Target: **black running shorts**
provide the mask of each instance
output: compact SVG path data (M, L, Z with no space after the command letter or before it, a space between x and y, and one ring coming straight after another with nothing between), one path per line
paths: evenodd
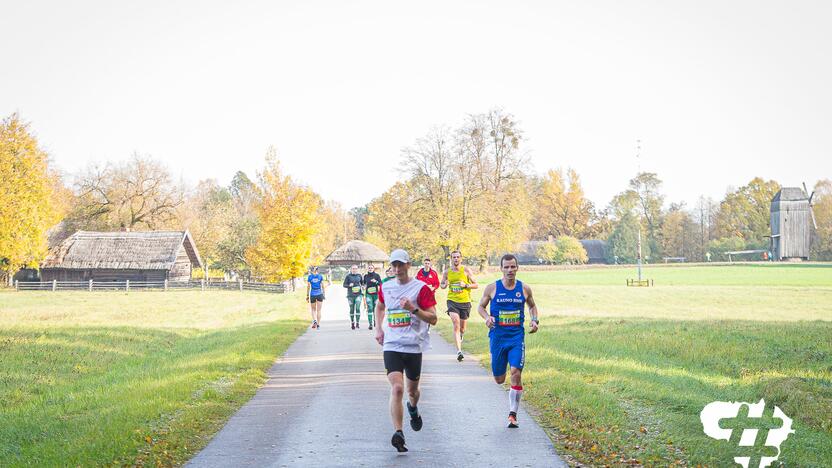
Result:
M447 313L458 313L460 320L466 320L470 317L470 313L472 306L471 302L465 303L461 303L449 300L447 302Z
M310 300L309 301L310 303L319 302L323 302L325 298L323 294L319 294L321 295L314 295L310 296Z
M408 379L414 381L419 380L421 372L422 360L422 353L409 353L394 351L384 351L384 364L388 374L392 372L403 372Z

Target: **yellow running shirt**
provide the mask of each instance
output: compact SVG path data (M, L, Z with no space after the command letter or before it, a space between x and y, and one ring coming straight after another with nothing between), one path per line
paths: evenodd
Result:
M455 272L452 268L448 270L448 281L449 287L448 300L459 303L471 303L470 289L462 287L468 284L468 279L463 266L460 266L460 270Z

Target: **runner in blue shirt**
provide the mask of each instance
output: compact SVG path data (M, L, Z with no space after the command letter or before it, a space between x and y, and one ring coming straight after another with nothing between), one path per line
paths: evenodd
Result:
M486 286L479 304L478 312L486 320L486 324L490 329L489 333L492 370L495 381L500 385L506 381L506 367L510 367L510 380L508 428L517 428L517 413L523 390L521 376L525 358L524 329L525 308L527 304L531 316L529 333L537 332L539 325L537 307L533 298L531 288L516 279L518 266L516 257L507 253L501 259L502 279ZM485 309L490 305L490 312Z
M310 303L312 319L312 329L320 329L321 311L321 307L325 298L324 293L325 288L324 277L318 273L318 267L313 267L312 274L309 275L307 279L307 288L306 301Z

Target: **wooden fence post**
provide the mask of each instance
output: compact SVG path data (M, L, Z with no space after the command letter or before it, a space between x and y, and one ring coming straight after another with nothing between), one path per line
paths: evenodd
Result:
M53 279L52 284L52 290L53 292L56 291L57 287L57 280L55 279Z
M19 280L15 280L14 283L16 292L17 291L19 291Z
M126 281L126 292L130 293L129 292L130 288L130 281L128 278Z
M205 289L205 279L202 279L201 282L201 290L204 291Z
M239 281L239 289L242 293L243 289L243 282L241 278Z
M168 289L168 279L165 279L164 282L164 291L167 291Z
M88 289L89 287L89 292L92 292L93 290L93 281L91 278L89 281Z

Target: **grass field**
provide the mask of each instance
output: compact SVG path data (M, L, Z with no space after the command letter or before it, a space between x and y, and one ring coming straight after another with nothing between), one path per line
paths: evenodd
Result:
M708 266L648 268L645 276L655 279L655 288L627 288L624 280L635 275L635 268L611 268L519 273L519 278L532 286L542 313L541 332L527 336L527 359L524 373L525 401L537 412L539 421L551 431L560 452L572 462L590 465L730 466L733 457L742 455L736 445L710 439L703 434L698 412L714 400L758 402L760 398L777 405L794 420L795 433L783 444L779 461L786 466L832 466L832 265L762 265ZM477 355L489 369L488 340L482 319L473 317L465 337L465 349ZM438 327L445 338L450 338L450 322L446 318ZM481 284L498 278L494 275L480 278Z
M275 295L259 293L179 291L118 293L114 292L0 292L0 466L66 466L121 465L166 466L180 464L193 455L239 406L246 402L265 379L265 371L307 325L302 294Z
M730 466L738 447L704 436L698 414L712 400L766 401L780 406L795 421L796 432L783 445L780 460L787 466L831 466L832 456L832 265L759 265L650 267L645 274L657 282L654 288L626 288L623 282L635 274L633 267L522 272L520 278L532 286L542 313L541 332L527 338L527 367L524 372L525 400L552 434L560 452L573 464L671 466ZM307 325L303 295L189 291L116 293L115 292L0 292L0 465L180 465L201 448L234 410L246 402L263 381L264 371ZM486 329L481 319L473 316L464 346L488 364ZM445 317L438 328L448 338L450 325ZM482 276L482 284L497 276Z

